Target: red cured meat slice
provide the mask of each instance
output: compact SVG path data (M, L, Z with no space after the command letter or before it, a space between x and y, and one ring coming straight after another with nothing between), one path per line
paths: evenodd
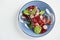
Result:
M42 28L42 30L40 34L44 33L48 30L46 30Z
M36 6L31 6L26 9L31 10L32 8L32 11L35 7Z
M43 24L45 23L41 20L39 15L33 18L32 19L32 23L35 25L37 23L41 26L45 25Z
M44 26L43 20L42 22L41 20L39 21L38 22L41 27Z

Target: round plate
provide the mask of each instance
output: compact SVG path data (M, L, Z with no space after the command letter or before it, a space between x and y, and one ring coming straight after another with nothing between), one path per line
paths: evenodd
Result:
M44 2L40 1L32 1L30 2L29 2L23 6L20 10L19 14L18 15L18 19L19 25L23 32L30 36L35 37L39 37L43 36L47 34L51 31L54 26L55 22L55 17L54 13L52 9L49 5ZM47 26L49 27L48 28L46 32L42 34L36 34L31 30L30 30L26 24L26 22L25 24L21 18L22 14L22 11L29 7L29 6L33 5L36 6L41 10L46 10L46 14L49 14L46 16L51 16L51 18L52 24Z

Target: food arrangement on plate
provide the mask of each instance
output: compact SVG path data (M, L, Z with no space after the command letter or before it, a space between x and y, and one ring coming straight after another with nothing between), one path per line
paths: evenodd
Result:
M37 6L31 5L33 6L29 6L29 7L22 11L22 17L21 17L23 20L32 31L36 34L41 34L46 32L48 28L47 24L48 25L51 25L51 20L49 19L50 17L46 15L45 16L46 10L40 10Z

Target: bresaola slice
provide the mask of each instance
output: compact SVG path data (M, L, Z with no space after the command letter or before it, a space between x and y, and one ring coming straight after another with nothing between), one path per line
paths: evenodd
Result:
M42 26L44 25L44 22L41 20L39 15L37 16L35 16L35 17L31 19L34 25L37 23Z
M51 23L50 19L48 19L48 17L44 15L45 16L40 15L41 20L45 23L43 24L50 25Z
M42 28L42 30L40 34L45 33L46 32L48 28L47 25L44 25Z
M34 6L29 6L27 9L30 11L31 11L36 7Z
M46 30L42 28L40 35L41 34L42 34L46 32L48 30Z

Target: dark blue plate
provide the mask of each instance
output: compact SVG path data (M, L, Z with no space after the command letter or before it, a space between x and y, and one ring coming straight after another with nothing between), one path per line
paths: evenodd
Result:
M19 25L23 32L30 36L35 37L39 37L43 36L47 34L51 31L54 26L55 22L55 15L52 9L49 5L44 2L40 1L32 1L28 3L23 6L20 11L18 15L18 19ZM50 21L51 19L52 23L51 25L47 25L48 27L47 31L45 33L41 34L36 34L31 30L30 30L25 22L21 19L22 13L22 11L29 7L29 6L33 6L32 5L36 6L41 10L46 10L46 11L45 15L50 16Z

